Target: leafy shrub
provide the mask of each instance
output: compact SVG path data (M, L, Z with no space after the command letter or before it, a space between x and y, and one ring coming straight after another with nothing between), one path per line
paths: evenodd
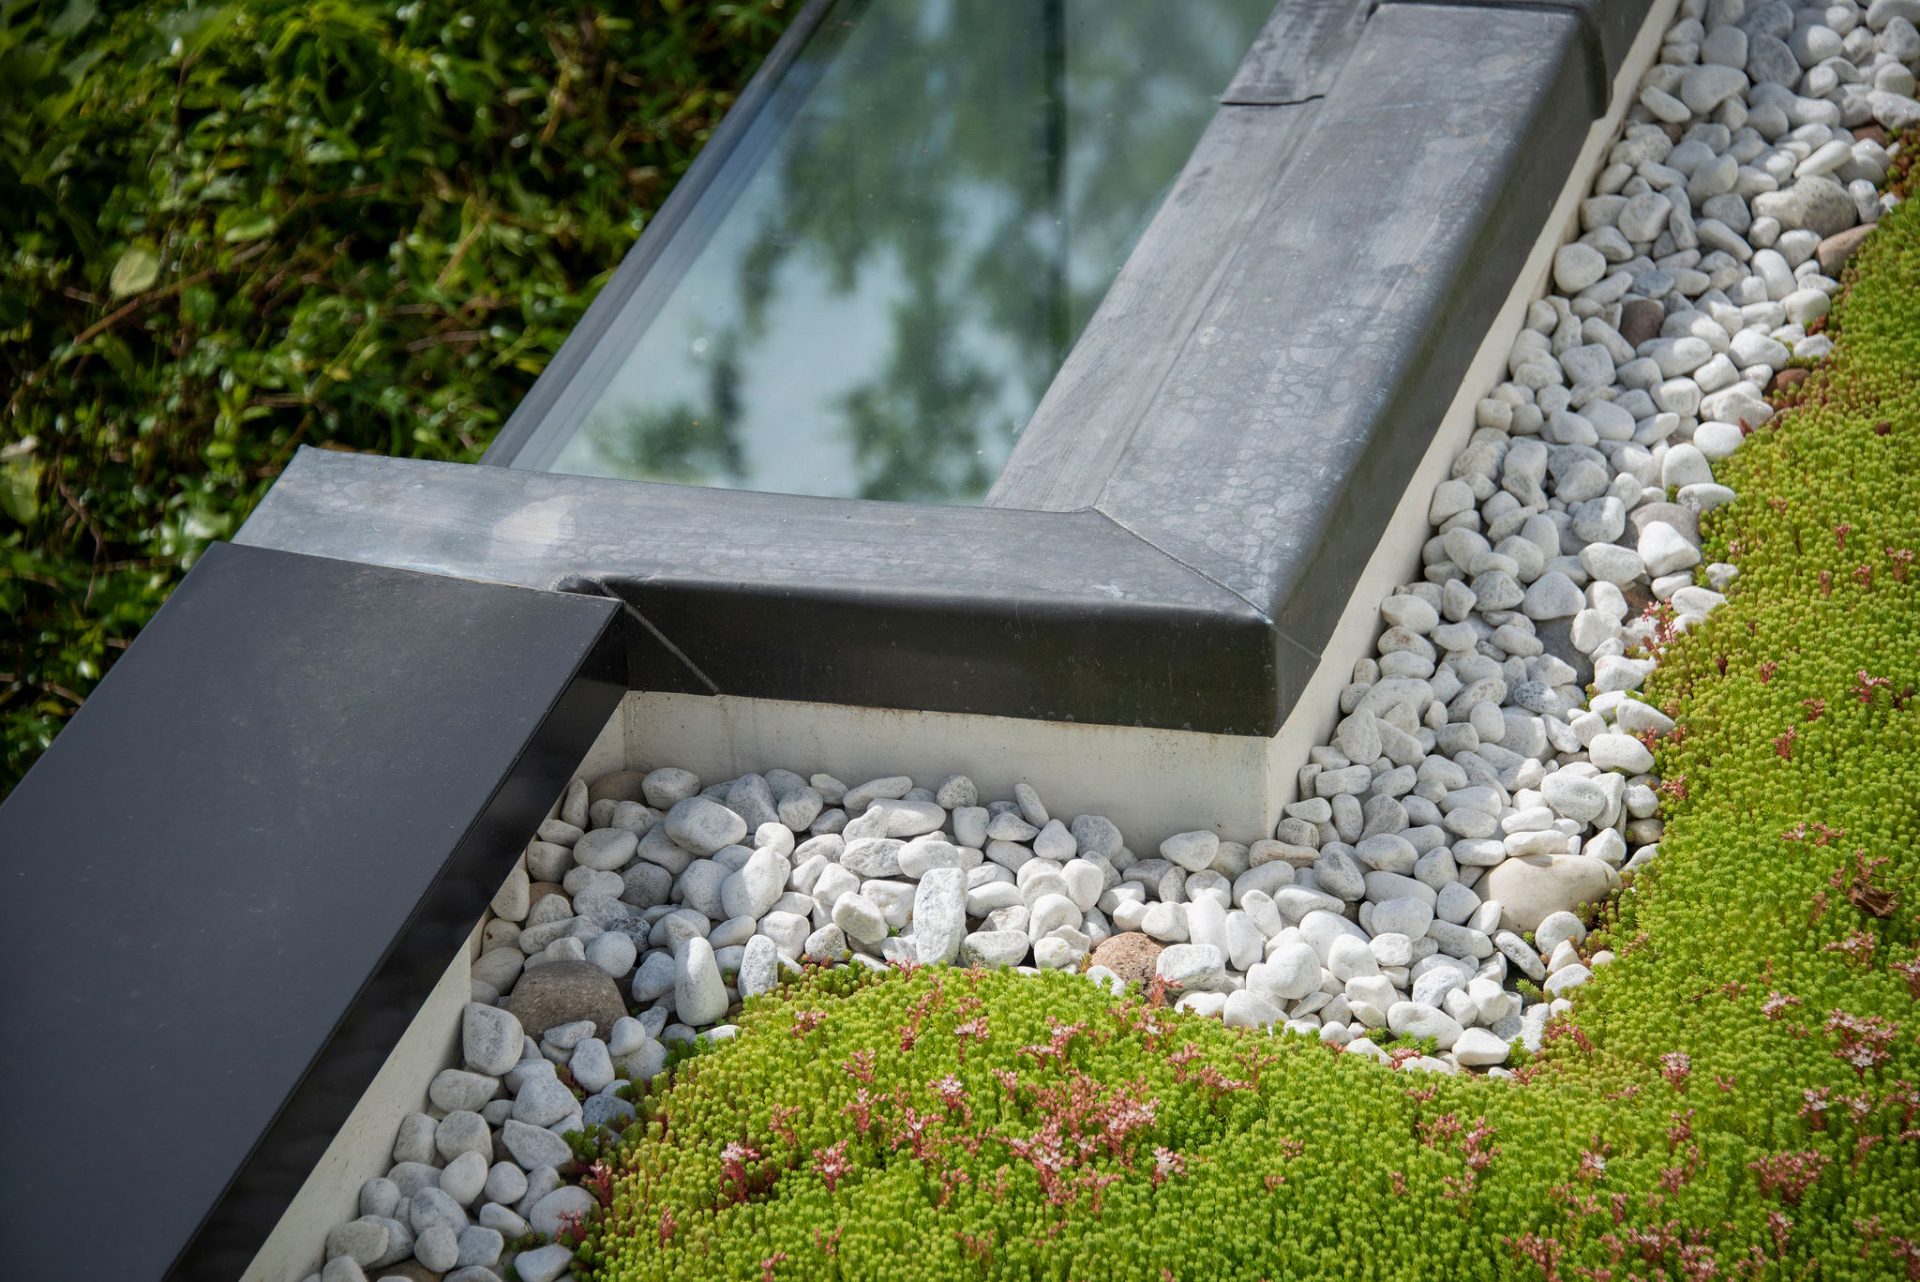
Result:
M9 620L0 662L0 794L13 784L210 539L230 536L298 443L438 459L473 460L543 367L785 23L785 0L524 6L499 0L263 0L214 6L68 3L0 5L0 430L0 615Z
M644 1105L598 1185L608 1205L589 1227L577 1273L604 1282L709 1277L1070 1278L1892 1278L1920 1271L1920 583L1908 560L1920 533L1920 208L1905 203L1865 242L1831 322L1836 355L1794 393L1798 405L1755 433L1724 473L1741 497L1707 521L1708 557L1741 567L1728 604L1668 648L1649 693L1680 721L1657 755L1672 794L1662 852L1612 908L1588 946L1618 951L1549 1030L1544 1050L1509 1080L1394 1073L1306 1038L1246 1032L1108 993L1078 977L922 970L909 975L820 974L746 1004L738 1036L686 1062Z

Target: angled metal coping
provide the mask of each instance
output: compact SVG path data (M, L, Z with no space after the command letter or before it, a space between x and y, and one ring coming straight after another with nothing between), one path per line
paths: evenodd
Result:
M0 809L0 879L9 903L37 906L13 923L12 987L0 1041L0 1223L10 1240L5 1277L139 1282L229 1282L241 1276L449 963L625 692L617 607L603 600L463 581L263 549L214 545Z
M237 541L457 576L615 595L628 607L633 687L1271 736L1287 717L1448 402L1544 225L1649 1L1383 3L1358 23L1313 0L1283 0L1174 187L1043 400L982 508L771 495L302 451L241 532ZM593 354L691 197L682 185L488 456L509 457Z

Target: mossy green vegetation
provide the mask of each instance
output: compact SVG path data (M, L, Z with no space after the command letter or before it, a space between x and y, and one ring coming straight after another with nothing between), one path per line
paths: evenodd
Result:
M249 0L229 3L60 0L0 6L0 412L0 790L3 797L211 539L229 537L299 444L462 461L474 459L533 382L799 5L782 0L551 5L492 0Z
M1301 1037L1238 1031L1064 974L820 972L747 1005L738 1036L684 1062L595 1172L606 1206L588 1227L578 1272L599 1282L686 1278L1542 1278L1892 1279L1920 1272L1920 696L1920 370L1920 207L1901 205L1859 251L1829 325L1837 350L1723 469L1740 498L1707 520L1708 557L1740 567L1728 604L1668 647L1647 695L1679 718L1656 752L1669 797L1663 851L1604 912L1587 948L1616 950L1515 1078L1453 1078L1393 1070Z

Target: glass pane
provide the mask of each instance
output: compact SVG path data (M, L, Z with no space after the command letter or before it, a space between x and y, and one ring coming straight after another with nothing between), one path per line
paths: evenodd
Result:
M586 408L549 465L562 472L833 496L972 503L984 495L1061 363L1203 131L1274 0L839 0L675 235L583 371Z

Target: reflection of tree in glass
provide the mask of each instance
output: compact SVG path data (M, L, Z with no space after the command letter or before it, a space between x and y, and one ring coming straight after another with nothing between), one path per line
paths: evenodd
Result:
M845 38L817 37L811 56L832 59L768 163L774 195L731 212L753 220L738 267L736 319L711 334L758 382L762 368L754 358L792 272L807 272L843 296L876 285L888 311L889 345L873 376L831 396L854 464L839 493L952 502L981 495L1210 116L1216 100L1270 8L1272 0L1217 0L1205 5L1142 0L842 0L829 20ZM735 482L778 486L778 479L754 475L735 432L771 429L716 406L644 416L633 439L596 431L603 454L654 476L716 466ZM695 453L669 454L685 438Z
M609 475L646 476L657 480L709 485L723 479L738 486L749 478L746 458L738 437L741 404L738 390L740 371L735 335L728 333L717 339L702 405L682 401L659 408L629 409L622 413L596 412L582 429Z

